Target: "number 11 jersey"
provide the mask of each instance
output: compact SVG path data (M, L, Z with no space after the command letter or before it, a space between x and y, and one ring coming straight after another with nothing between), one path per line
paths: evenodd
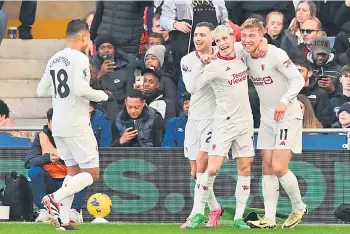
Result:
M46 96L52 94L53 118L52 121L52 136L67 137L81 136L91 129L89 113L89 101L99 102L108 100L108 95L103 91L94 89L90 87L90 68L88 57L80 51L69 48L66 48L53 55L46 65L45 71L37 88L37 93L39 97Z

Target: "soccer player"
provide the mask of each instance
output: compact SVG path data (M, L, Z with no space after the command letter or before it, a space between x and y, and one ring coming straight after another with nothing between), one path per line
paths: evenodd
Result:
M264 28L262 22L256 19L250 18L245 21L241 28L241 34L242 44L245 51L251 54L251 56L247 56L246 61L249 68L249 77L252 81L259 95L261 111L261 122L258 137L257 148L262 150L263 160L263 191L265 211L264 219L247 223L253 228L276 228L276 223L275 218L277 205L279 194L279 181L291 200L292 206L292 212L281 228L292 228L296 226L307 212L307 207L302 200L296 176L288 169L288 165L291 159L292 153L301 153L302 147L302 112L296 97L304 85L304 80L300 73L284 51L272 45L269 45L267 55L263 58L256 58L252 55L257 47L258 43L263 37Z
M206 169L208 161L208 152L212 131L212 127L214 112L216 106L214 93L210 83L208 83L194 92L194 89L196 78L202 72L205 65L200 59L200 56L204 54L211 55L215 55L214 47L212 47L213 38L212 37L212 30L214 30L214 26L210 23L206 22L201 22L196 25L194 36L194 43L196 50L183 57L181 61L181 68L184 82L186 89L191 95L191 105L189 111L188 121L186 125L185 132L184 151L185 157L189 158L191 167L191 174L193 178L196 178L197 185L202 177L202 176ZM216 227L219 219L223 212L222 206L218 203L212 189L211 194L208 200L208 204L210 211L207 227ZM193 209L190 215L181 227L182 228L187 228L190 220L193 215Z
M188 225L189 228L197 228L201 223L205 222L204 211L205 205L213 191L213 186L216 176L220 169L222 164L228 157L228 152L232 146L232 155L236 159L238 171L238 179L235 193L237 202L234 224L234 228L249 228L242 218L250 192L250 171L253 160L254 153L253 142L253 118L248 96L247 67L242 59L245 56L243 50L238 51L234 46L235 38L232 30L229 26L223 25L219 25L213 32L215 42L218 48L217 59L202 54L201 58L205 63L210 62L203 70L203 72L195 78L194 93L210 83L215 95L216 108L214 114L213 131L211 139L207 167L201 178L197 183L195 190L194 213Z
M81 20L74 20L69 22L66 30L67 40L67 47L53 55L48 62L43 76L37 88L37 93L39 97L48 95L52 92L52 105L54 110L52 122L52 134L54 138L60 158L64 160L67 167L67 175L64 180L61 188L55 192L44 197L42 202L50 215L51 223L55 225L58 230L71 230L76 228L69 226L69 213L74 195L97 180L99 176L99 158L97 142L90 124L89 111L89 101L99 102L108 100L113 98L112 95L101 90L95 90L90 87L90 73L88 57L83 53L87 47L90 41L90 35L87 23Z

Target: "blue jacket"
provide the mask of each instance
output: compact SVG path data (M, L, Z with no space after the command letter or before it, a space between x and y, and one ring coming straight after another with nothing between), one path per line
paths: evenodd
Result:
M188 117L182 112L179 117L172 118L168 123L162 145L162 147L184 147L185 129Z
M97 108L95 108L93 112L91 114L91 125L99 147L109 147L111 144L112 138L111 125L108 119L107 120L107 115L105 111Z

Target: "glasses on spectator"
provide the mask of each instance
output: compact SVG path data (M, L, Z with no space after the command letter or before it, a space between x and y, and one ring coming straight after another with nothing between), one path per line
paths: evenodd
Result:
M306 33L307 34L311 34L312 32L316 32L320 30L306 29L300 29L300 33L302 34Z
M114 48L114 46L112 45L102 45L99 47L101 50L108 49L109 49L109 50Z

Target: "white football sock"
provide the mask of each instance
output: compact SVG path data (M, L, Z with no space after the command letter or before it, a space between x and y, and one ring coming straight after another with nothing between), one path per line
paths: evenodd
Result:
M203 175L203 173L196 173L196 181L194 189L194 196L193 207L191 212L189 216L190 219L195 213L195 200L198 199L198 196L196 196L197 190L197 185L199 185L202 177Z
M267 218L276 223L276 213L279 196L279 181L276 175L263 175L262 184L262 188L264 200L265 216Z
M235 194L236 200L236 210L234 220L242 218L246 207L246 204L250 194L250 187L251 177L249 176L238 176L238 180L237 181Z
M63 224L69 224L70 220L69 219L70 210L74 196L75 195L71 195L61 201L60 211L60 215L61 221ZM68 175L67 175L64 180L61 187L66 186L66 185L70 180L73 177Z
M55 202L61 202L63 199L75 194L76 193L82 190L93 183L93 178L90 173L84 172L83 172L74 176L69 180L67 184L62 186L60 189L53 193L54 198Z
M197 192L196 194L197 198L195 201L195 213L199 213L204 214L205 204L208 202L209 196L212 192L213 184L215 180L216 176L209 176L207 172L205 172L202 177L201 182L201 183L196 185Z
M292 205L292 210L295 211L295 210L300 211L303 209L304 209L305 205L302 201L301 194L299 188L298 182L296 176L290 171L289 171L282 177L278 179L289 197L290 200Z

